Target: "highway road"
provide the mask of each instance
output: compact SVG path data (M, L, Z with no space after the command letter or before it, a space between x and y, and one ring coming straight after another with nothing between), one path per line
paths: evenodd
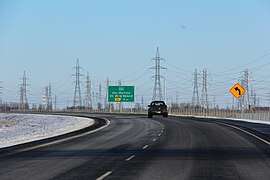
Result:
M235 128L228 126L211 122L182 117L155 117L149 120L146 116L132 115L96 115L90 114L89 116L98 116L104 117L110 120L110 124L102 130L76 138L60 142L54 143L44 146L8 155L0 155L0 179L28 179L128 179L216 179L261 179L270 179L270 146L257 138Z

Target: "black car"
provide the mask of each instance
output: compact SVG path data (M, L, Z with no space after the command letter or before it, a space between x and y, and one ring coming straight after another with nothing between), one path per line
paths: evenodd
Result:
M149 104L151 105L148 105L148 118L152 118L154 114L155 115L163 115L163 117L168 117L168 113L167 106L164 101L153 101Z

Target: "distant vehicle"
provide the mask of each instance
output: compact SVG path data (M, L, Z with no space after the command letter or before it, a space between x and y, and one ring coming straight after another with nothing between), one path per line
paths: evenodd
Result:
M153 101L149 104L151 105L148 105L148 118L152 118L154 114L155 115L163 115L163 117L168 117L168 113L167 106L164 101Z

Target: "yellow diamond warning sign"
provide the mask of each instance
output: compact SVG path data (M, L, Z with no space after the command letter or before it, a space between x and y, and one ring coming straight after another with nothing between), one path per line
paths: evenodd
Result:
M238 83L236 83L230 90L231 94L233 94L235 98L239 98L246 92L244 88Z

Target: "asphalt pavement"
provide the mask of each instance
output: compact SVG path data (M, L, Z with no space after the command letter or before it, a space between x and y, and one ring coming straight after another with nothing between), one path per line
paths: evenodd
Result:
M154 118L150 119L143 115L104 115L90 114L89 116L106 117L111 123L105 128L96 132L64 141L61 141L36 148L8 155L0 155L0 179L69 179L170 179L261 179L270 179L270 146L259 139L235 128L213 122L204 121L182 117L170 117L166 118L154 116Z

